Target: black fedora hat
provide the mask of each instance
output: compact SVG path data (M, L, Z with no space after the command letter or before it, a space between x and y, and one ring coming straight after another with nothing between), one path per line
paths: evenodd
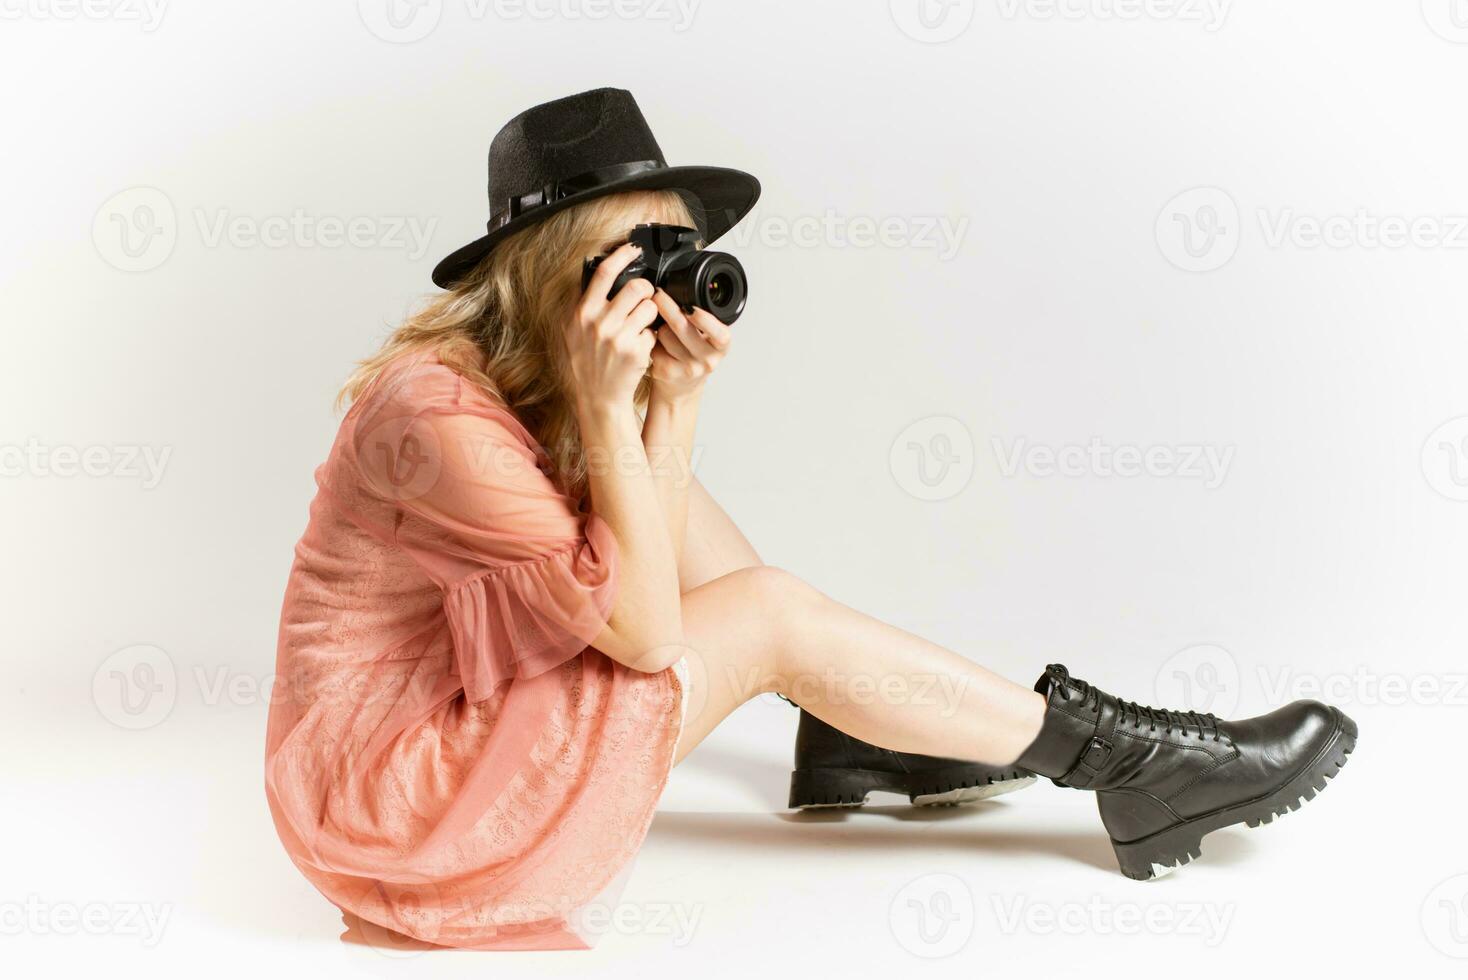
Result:
M433 283L446 289L467 274L506 237L569 207L605 195L622 191L667 189L678 191L689 204L705 243L719 238L752 208L760 193L759 180L739 170L705 166L669 167L631 92L605 87L542 104L518 114L500 130L491 143L488 160L489 218L486 235L446 256L433 270Z

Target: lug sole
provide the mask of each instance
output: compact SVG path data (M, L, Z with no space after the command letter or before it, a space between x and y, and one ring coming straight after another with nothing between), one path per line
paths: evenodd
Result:
M1200 857L1203 837L1212 831L1238 824L1257 827L1298 809L1320 793L1345 764L1356 745L1357 727L1353 720L1335 708L1339 723L1331 738L1313 760L1279 789L1261 798L1208 813L1132 842L1111 841L1122 874L1136 880L1148 880L1170 872Z
M982 801L1027 787L1036 781L1036 777L1021 770L1002 772L981 780L962 770L940 770L929 773L897 773L858 769L824 768L792 771L789 806L795 809L836 808L856 808L865 804L871 791L884 791L906 795L916 806L954 806Z

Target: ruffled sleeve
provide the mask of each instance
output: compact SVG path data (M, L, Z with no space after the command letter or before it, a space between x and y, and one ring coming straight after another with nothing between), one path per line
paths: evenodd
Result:
M379 412L369 428L378 433L359 446L358 457L368 482L396 501L402 517L393 537L441 589L462 685L470 701L486 700L503 681L538 675L581 653L603 630L615 600L617 547L609 527L596 515L582 513L540 468L543 452L510 412L442 367L415 380L416 396L397 411Z

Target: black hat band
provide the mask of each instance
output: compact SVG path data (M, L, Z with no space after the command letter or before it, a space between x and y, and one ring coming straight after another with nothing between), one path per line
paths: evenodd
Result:
M664 169L664 164L654 160L642 160L602 167L558 181L552 182L526 194L509 196L505 209L487 223L487 230L493 232L521 215L573 195L618 182L643 173Z

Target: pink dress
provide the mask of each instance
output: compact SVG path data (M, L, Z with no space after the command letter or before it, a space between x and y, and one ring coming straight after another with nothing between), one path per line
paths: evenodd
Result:
M393 364L347 412L329 457L316 473L318 490L291 570L282 615L267 738L266 791L278 833L295 864L329 900L367 923L435 945L493 949L586 948L595 938L588 921L601 921L646 833L673 760L682 718L682 685L675 670L638 674L588 647L612 606L616 580L616 540L600 518L580 512L537 465L545 455L511 412L431 356L415 355Z

